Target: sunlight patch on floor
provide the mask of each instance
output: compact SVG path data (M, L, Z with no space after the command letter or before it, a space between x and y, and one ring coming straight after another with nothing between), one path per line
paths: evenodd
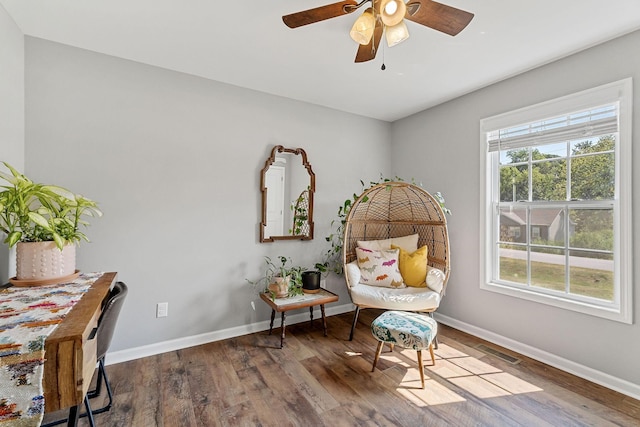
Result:
M470 372L447 360L443 359L437 359L435 366L430 365L425 366L426 369L441 377L446 379L470 375Z
M466 399L438 382L430 378L425 373L425 388L422 389L419 372L417 368L408 369L400 385L396 390L400 394L405 397L413 403L420 407L432 405L461 402L466 400Z
M474 357L459 357L450 360L452 363L466 370L475 375L503 372L501 370L481 361Z
M490 398L510 395L509 392L477 376L469 376L463 377L449 379L452 383L476 396L480 398Z
M501 397L524 393L538 392L542 389L475 357L468 355L445 344L440 343L436 351L436 365L431 365L430 357L425 359L425 389L421 389L420 373L418 369L416 351L398 348L395 352L383 353L380 358L396 366L402 366L407 368L396 391L417 406L434 405L461 402L467 400L446 384L447 382L481 399ZM434 380L435 375L445 381Z
M506 390L512 394L517 394L543 391L542 389L508 373L503 372L501 373L491 374L485 375L481 375L482 378Z

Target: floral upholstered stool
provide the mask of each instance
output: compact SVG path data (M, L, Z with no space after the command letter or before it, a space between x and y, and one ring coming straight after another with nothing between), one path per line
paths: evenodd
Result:
M422 349L429 349L433 365L435 365L435 359L433 349L433 341L437 334L437 322L429 316L410 312L392 311L386 311L375 319L371 325L372 334L379 342L373 363L372 372L374 371L383 347L385 343L390 344L392 349L395 344L405 348L410 348L417 351L418 361L422 387L424 390L424 371L422 357Z

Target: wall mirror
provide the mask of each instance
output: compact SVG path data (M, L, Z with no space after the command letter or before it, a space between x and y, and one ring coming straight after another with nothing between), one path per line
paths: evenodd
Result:
M262 220L260 226L260 242L272 242L276 240L313 240L313 206L315 187L315 176L310 165L307 160L306 152L301 148L292 149L277 145L272 150L270 156L266 161L261 173L262 211Z

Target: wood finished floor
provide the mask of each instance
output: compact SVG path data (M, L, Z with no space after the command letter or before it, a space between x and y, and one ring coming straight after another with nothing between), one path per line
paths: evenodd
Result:
M416 352L397 348L392 353L386 346L375 372L370 372L377 341L370 334L369 324L381 311L364 309L361 313L354 340L347 341L352 317L350 313L327 318L329 337L323 337L320 320L316 319L312 328L308 322L288 326L284 350L279 349L279 329L272 335L262 332L109 366L107 370L114 393L114 406L109 412L95 416L96 426L182 427L188 426L530 426L640 426L640 401L636 400L448 327L440 325L440 345L436 352L436 366L430 366L430 358L425 356L425 390L421 390ZM512 364L476 348L480 343L519 359L520 363ZM88 426L86 419L81 419L80 426Z

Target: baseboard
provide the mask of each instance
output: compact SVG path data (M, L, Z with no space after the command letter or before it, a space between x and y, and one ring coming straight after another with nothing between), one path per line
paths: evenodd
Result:
M574 362L525 344L505 337L472 325L435 312L434 316L438 322L449 326L516 352L564 371L621 393L636 399L640 399L640 385L621 379Z
M106 365L115 364L172 351L253 333L263 331L269 329L270 321L267 320L250 324L192 336L178 338L173 340L165 341L144 346L107 353L105 360ZM345 313L353 311L354 307L351 303L347 304L326 307L325 312L326 316L331 316ZM302 312L287 316L287 325L308 321L309 319L309 313L307 309Z

